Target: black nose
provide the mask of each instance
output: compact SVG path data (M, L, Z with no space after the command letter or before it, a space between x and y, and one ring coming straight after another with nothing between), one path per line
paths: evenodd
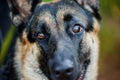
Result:
M60 61L55 64L54 69L55 76L58 78L61 77L68 77L72 75L74 71L74 69L73 62L69 60L63 60L65 61Z

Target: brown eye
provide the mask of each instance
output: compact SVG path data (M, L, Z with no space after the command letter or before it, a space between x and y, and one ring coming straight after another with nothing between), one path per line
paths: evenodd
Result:
M73 32L76 33L77 33L81 31L81 25L77 24L75 24L72 29Z
M44 34L39 32L38 34L37 32L37 38L40 39L40 40L45 38L45 35Z

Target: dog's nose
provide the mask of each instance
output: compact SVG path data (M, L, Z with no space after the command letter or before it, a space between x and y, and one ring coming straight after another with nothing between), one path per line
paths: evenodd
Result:
M62 62L57 62L55 66L54 67L55 76L58 78L61 77L68 77L72 75L74 71L74 69L73 62L69 60L65 60Z

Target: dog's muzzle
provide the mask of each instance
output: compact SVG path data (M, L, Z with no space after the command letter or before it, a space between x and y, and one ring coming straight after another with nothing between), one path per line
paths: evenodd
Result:
M90 62L90 60L86 60L82 63L80 63L75 59L73 57L71 58L72 55L68 55L67 53L67 57L65 54L61 54L60 52L60 54L58 53L49 63L50 72L52 80L84 80L84 79L86 72L88 66Z

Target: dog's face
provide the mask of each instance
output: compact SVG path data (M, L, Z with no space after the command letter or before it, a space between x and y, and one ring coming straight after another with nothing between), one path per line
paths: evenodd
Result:
M39 6L38 4L37 9L33 16L34 16L31 22L36 24L32 24L31 27L33 31L32 31L34 38L38 43L40 47L44 53L42 54L46 54L48 59L47 61L51 76L52 80L75 80L77 79L79 75L84 75L83 70L84 72L85 67L86 55L89 54L89 48L86 49L85 53L81 51L82 45L83 37L86 32L91 31L93 27L92 28L93 19L92 21L93 16L94 15L92 15L81 7L76 3L73 1L63 1L58 3L52 4L48 4Z
M89 34L95 33L98 30L99 26L94 26L95 21L99 21L100 17L98 13L98 7L95 5L98 5L95 0L92 1L92 0L84 0L62 0L60 1L54 3L40 4L38 4L35 9L35 10L27 22L27 28L26 28L28 35L28 39L32 42L36 42L41 50L41 55L45 55L44 58L46 62L46 66L48 70L48 73L46 73L43 69L43 73L48 74L50 75L50 79L53 80L83 80L85 75L86 75L86 71L89 63L90 63L90 56L91 48L92 48L90 44L95 42L92 36L90 40L87 40L86 36ZM41 64L41 58L39 63ZM90 4L90 1L91 1L91 6Z

